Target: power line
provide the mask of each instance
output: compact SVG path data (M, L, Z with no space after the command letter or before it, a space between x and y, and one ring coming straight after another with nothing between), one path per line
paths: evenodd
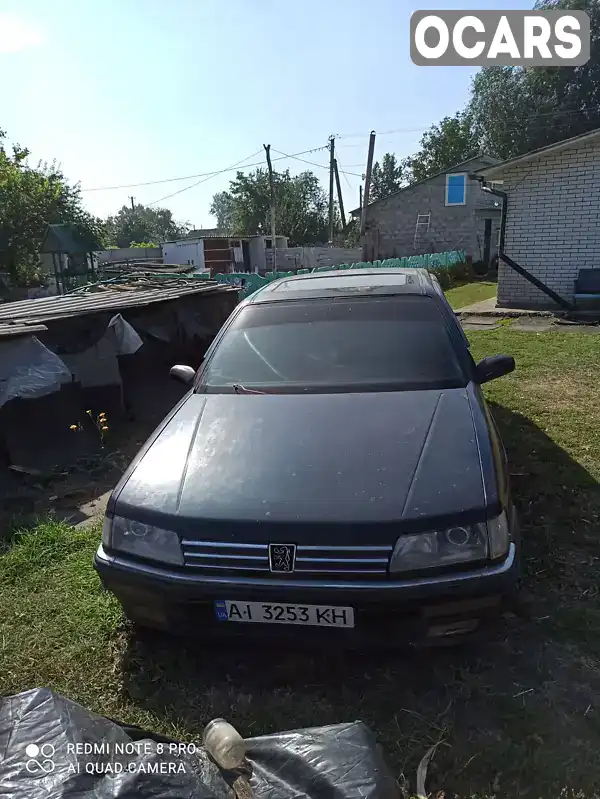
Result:
M222 174L223 172L232 170L236 167L229 167L224 169L211 172L201 173L165 179L155 180L131 184L124 184L113 186L108 186L85 188L81 189L82 192L103 191L114 190L147 186L206 177ZM287 157L294 157L327 149L328 144L320 147L308 149ZM262 161L246 165L247 167L260 166L265 165ZM283 158L277 158L272 161L283 160ZM260 149L256 154L261 153Z
M327 170L330 168L328 166L304 159L300 158L295 155L287 154L273 148L274 151L279 153L286 158L291 158L313 166L316 166ZM363 176L356 173L348 172L343 173L359 177Z
M231 167L221 170L217 170L212 172L200 173L165 179L154 180L129 184L123 184L112 186L106 186L82 188L81 192L105 191L140 187L180 181L217 175L235 167ZM578 109L569 109L562 111L554 111L519 117L511 117L510 121L527 121L549 117L559 117L567 115L600 112L600 107L596 108ZM428 127L412 128L398 128L377 133L379 137L399 133L410 133L426 131L438 123L434 123ZM293 154L282 154L282 158L272 160L283 160L283 158L297 158L302 155L328 149L328 144L318 147L309 149ZM366 137L368 133L335 134L337 138L347 138ZM337 147L356 148L362 148L364 144L338 144ZM325 168L328 166L307 161L307 163ZM248 167L261 166L263 162L247 165Z
M530 115L525 116L511 117L509 121L522 121L541 118L552 117L559 117L567 115L576 114L596 113L600 112L600 106L580 109L569 109L562 111L553 111ZM399 128L383 131L377 133L378 137L400 133L414 133L426 131L440 123L433 123L427 127L413 128ZM336 138L344 139L349 138L368 137L368 132L360 133L336 134ZM362 147L362 144L346 144L337 146L350 147Z
M169 195L163 197L155 201L148 203L147 206L151 206L168 199L195 187L209 180L217 175L235 168L241 165L246 161L256 156L260 152L260 150L218 172L211 174L199 181L189 186L179 190Z
M428 127L422 127L418 128L399 128L386 131L378 132L377 135L380 136L387 135L395 133L408 133L421 132L428 129ZM336 137L341 139L350 138L354 138L366 136L370 134L362 132L363 133L336 134Z
M351 189L352 187L348 178L345 171L344 171L340 161L339 162L339 158L337 158L337 161L339 169L344 175L344 177L349 188Z

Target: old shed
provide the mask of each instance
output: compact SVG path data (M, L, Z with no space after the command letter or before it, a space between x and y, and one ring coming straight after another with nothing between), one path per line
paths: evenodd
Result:
M195 366L238 300L238 291L212 282L175 277L162 280L154 276L129 276L125 282L91 285L65 295L0 304L0 443L7 463L45 468L57 462L68 462L82 446L86 449L98 440L88 421L104 411L112 420L150 418L163 414L182 396L182 388L168 378L169 367L180 360ZM69 435L71 426L81 426L82 435Z

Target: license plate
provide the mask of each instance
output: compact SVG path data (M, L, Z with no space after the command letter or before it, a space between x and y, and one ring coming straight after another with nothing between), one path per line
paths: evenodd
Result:
M354 628L354 611L351 607L291 604L287 603L267 603L219 600L214 602L216 618L220 621L259 623L287 624L326 627L337 627Z

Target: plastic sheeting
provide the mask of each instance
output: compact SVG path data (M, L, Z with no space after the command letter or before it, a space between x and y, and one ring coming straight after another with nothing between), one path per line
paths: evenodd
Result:
M121 314L117 314L109 321L108 330L112 329L114 332L118 355L127 355L135 353L144 343L133 327L123 318Z
M220 771L199 746L179 743L135 728L123 727L108 719L90 713L80 706L46 689L34 690L4 699L0 705L0 796L9 796L13 799L123 799L136 796L142 799L234 799L233 781L236 775ZM371 732L360 721L259 737L248 741L249 782L254 796L258 799L397 799L395 780L385 765Z
M27 399L44 396L60 389L61 385L72 381L71 372L60 357L48 349L34 336L0 341L0 407L12 399L20 397Z

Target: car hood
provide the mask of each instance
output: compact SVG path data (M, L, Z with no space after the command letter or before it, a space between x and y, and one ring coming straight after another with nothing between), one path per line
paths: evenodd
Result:
M191 529L201 535L203 526L218 522L243 523L255 527L304 523L359 524L378 522L404 523L407 529L430 526L432 518L451 523L486 508L478 446L467 389L297 395L189 395L148 442L115 493L115 512L160 523L189 534Z

